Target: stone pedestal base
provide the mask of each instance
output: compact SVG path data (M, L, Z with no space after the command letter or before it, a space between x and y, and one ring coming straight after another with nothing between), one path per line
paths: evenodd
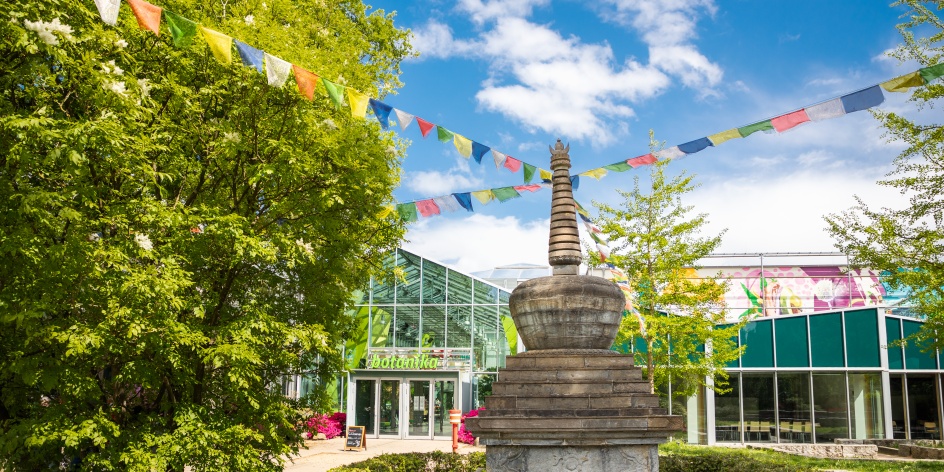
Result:
M486 466L488 471L503 471L514 472L537 471L546 472L559 471L582 472L658 472L658 445L604 445L594 446L496 445L487 444Z

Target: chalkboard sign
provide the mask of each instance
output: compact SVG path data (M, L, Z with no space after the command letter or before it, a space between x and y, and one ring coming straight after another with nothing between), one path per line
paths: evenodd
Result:
M365 426L349 426L347 429L346 443L345 450L366 450Z

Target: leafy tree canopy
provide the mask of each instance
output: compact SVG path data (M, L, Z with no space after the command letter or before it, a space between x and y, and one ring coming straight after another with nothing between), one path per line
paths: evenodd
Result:
M635 297L634 307L642 316L642 321L631 315L624 317L616 343L627 348L632 345L637 364L643 365L653 389L664 387L671 380L674 395L690 396L711 377L715 387L723 391L728 377L723 367L740 356L742 350L736 343L737 330L744 324L725 325L725 308L723 298L727 282L719 277L698 278L694 271L699 261L720 245L723 233L710 237L700 235L708 221L705 214L690 215L693 207L682 204L682 197L696 188L692 177L684 172L670 180L665 177L665 170L670 161L661 161L651 165L648 185L643 186L637 176L632 191L618 191L624 200L620 207L594 202L600 213L598 224L611 241L611 254L607 261L625 272ZM661 145L652 139L651 145L655 151ZM591 259L599 260L599 255L591 250Z
M102 22L92 0L15 0L0 3L0 170L0 350L0 469L9 471L57 468L61 463L88 470L268 470L281 469L282 456L297 447L290 406L280 391L282 376L314 367L323 378L342 369L338 346L352 331L352 320L343 314L353 289L361 286L403 235L403 225L385 209L398 182L401 144L371 121L353 118L318 90L312 103L298 93L291 78L283 88L271 87L253 67L217 63L201 36L183 48L174 47L164 19L160 37L141 28L124 2L116 27ZM350 0L165 0L159 6L378 98L398 87L399 63L412 54L407 31L394 27L393 16ZM327 407L323 393L314 404Z
M894 161L895 167L879 185L897 189L910 198L910 205L904 208L870 208L858 196L856 206L845 212L826 216L827 228L839 249L848 254L854 264L885 272L884 280L894 288L910 292L909 302L915 315L925 317L927 322L913 341L926 348L944 348L944 336L939 335L944 327L944 238L944 127L938 123L917 122L892 111L872 110L873 115L885 126L887 139L904 143L907 147ZM903 62L916 62L925 67L938 64L944 57L944 22L937 14L944 6L944 1L927 2L914 0L901 0L892 6L907 6L911 10L903 17L907 20L897 26L904 42L888 55ZM911 98L917 109L934 106L937 100L944 96L944 85L936 82L914 89Z

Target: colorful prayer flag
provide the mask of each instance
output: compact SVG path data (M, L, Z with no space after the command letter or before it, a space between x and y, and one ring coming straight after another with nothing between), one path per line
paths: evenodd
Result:
M499 201L503 203L511 199L520 197L520 193L512 187L502 187L498 188L492 189L492 193Z
M473 211L472 201L471 200L471 196L469 192L462 193L456 193L452 194L452 195L460 205L468 211L471 212Z
M415 116L411 114L398 109L394 108L394 112L397 118L401 130L405 131Z
M678 146L680 151L686 154L691 154L696 153L712 145L711 141L707 137L703 137L693 141L679 145Z
M943 63L921 69L919 69L919 73L924 79L928 83L944 75L944 63Z
M482 158L490 149L489 147L480 143L473 141L472 144L472 156L477 163L481 164ZM496 160L496 167L500 167L500 165Z
M629 165L634 168L654 163L658 161L652 153L648 154L629 159L625 162Z
M508 169L512 172L517 172L521 168L522 162L519 160L510 156L502 155L505 157L503 166Z
M140 28L152 31L159 36L162 8L142 0L127 0L136 18Z
M309 100L313 100L314 91L319 79L319 76L297 65L292 64L292 66L296 82L299 92Z
M531 184L527 185L523 185L517 186L512 187L519 192L524 191L535 192L543 188L541 185L537 184Z
M418 220L417 211L417 207L415 203L406 203L397 205L397 211L403 221L409 223Z
M437 137L440 142L447 143L453 140L454 133L445 128L441 126L437 125Z
M198 29L202 34L215 58L220 62L224 64L232 64L232 37L199 25Z
M456 199L454 195L447 195L445 196L435 197L433 200L436 205L442 210L452 212L456 211L462 208L459 203Z
M424 137L425 139L435 125L420 118L416 116L415 120L420 128L423 139Z
M347 88L346 91L349 104L351 111L353 117L363 119L365 118L369 97L364 93L352 88Z
M678 146L672 146L674 147L667 148L654 152L653 155L656 159L661 160L670 160L675 158L680 157L686 154L680 150Z
M185 47L190 45L193 37L197 35L197 24L191 20L172 12L166 11L164 13L167 19L168 24L172 37L173 42L176 47Z
M743 127L738 128L738 131L741 136L745 138L754 133L760 131L772 130L774 129L769 119L761 122L754 123Z
M811 121L805 110L801 109L790 113L776 117L770 120L773 127L776 131L781 133L806 122Z
M265 66L268 84L271 86L281 87L287 80L292 68L292 64L268 53L264 53Z
M120 0L95 0L95 3L98 10L103 21L107 24L114 26L116 23L120 7Z
M545 181L551 181L553 178L553 174L551 171L543 169L538 169L539 171L539 176L540 180Z
M322 77L322 82L325 87L330 99L334 103L337 108L341 108L343 101L343 95L345 87L344 86L327 80Z
M577 190L579 187L580 182L579 175L572 175L574 176L570 176L570 180L571 184L573 190Z
M840 97L844 110L847 114L867 109L881 104L884 100L884 94L879 86L876 85L860 91Z
M529 184L537 167L523 162L524 166L524 184ZM508 157L509 160L514 158Z
M607 170L604 168L599 168L595 169L592 169L584 172L578 175L591 177L599 181L603 177L607 175Z
M384 130L388 129L389 121L389 116L393 108L386 104L372 98L369 101L370 106L375 116Z
M434 215L438 215L441 213L439 208L431 198L426 200L415 201L417 211L424 217L429 217Z
M478 191L474 191L470 193L485 206L490 202L496 198L491 190L482 190Z
M805 110L810 120L814 122L833 118L844 115L846 113L840 98L836 98L810 107L806 107Z
M466 158L469 158L472 152L472 141L459 134L454 134L453 139L453 143L460 155Z
M263 51L253 47L236 39L235 44L238 52L244 65L253 67L257 69L259 73L263 73Z
M725 142L732 139L739 139L742 137L736 128L708 136L708 139L716 146Z
M921 86L927 83L918 70L913 72L897 77L880 84L882 88L890 92L905 92L911 88Z
M604 166L603 168L610 171L619 172L623 172L632 169L632 166L628 165L625 160L620 162Z

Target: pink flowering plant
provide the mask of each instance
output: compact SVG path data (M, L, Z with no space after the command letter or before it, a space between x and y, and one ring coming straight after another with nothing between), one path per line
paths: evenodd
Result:
M462 443L469 444L474 444L475 438L472 433L467 430L465 426L465 422L466 418L477 417L481 411L485 409L484 407L479 407L481 408L471 410L467 414L462 416L462 422L459 427L458 434L458 441Z
M346 414L338 412L330 416L326 414L316 413L303 423L306 430L305 434L309 440L316 437L318 433L323 433L328 440L342 435L346 421Z

